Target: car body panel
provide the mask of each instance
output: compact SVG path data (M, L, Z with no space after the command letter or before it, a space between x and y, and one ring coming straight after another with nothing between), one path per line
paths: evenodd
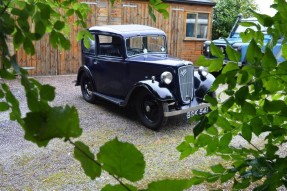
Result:
M94 40L90 39L90 49L84 47L82 41L82 65L79 70L76 85L80 85L81 76L85 71L93 82L94 95L103 98L120 106L126 106L143 90L147 91L161 102L168 104L168 108L164 111L166 116L170 116L174 115L184 108L185 110L199 105L204 103L204 97L208 92L215 78L210 74L203 76L197 72L191 62L172 57L167 54L165 33L161 30L151 27L140 25L110 25L106 26L96 26L89 29L90 33L94 36ZM170 74L174 77L169 85L163 81L162 76L165 72ZM138 46L143 48L134 54L129 55L127 51ZM113 52L118 49L119 55L113 55ZM132 37L140 41L133 41ZM158 40L161 44L155 44Z

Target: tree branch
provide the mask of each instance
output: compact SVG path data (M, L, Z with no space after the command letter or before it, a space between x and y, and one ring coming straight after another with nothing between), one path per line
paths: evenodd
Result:
M97 165L103 170L105 170L101 167L103 166L96 160L92 158L81 149L82 148L77 147L77 146L74 142L69 139L68 138L68 142L71 144L83 154L89 159L95 163ZM128 191L133 191L129 189L119 178L114 175L113 175L108 172L108 174L114 178L114 179L118 181L120 185L121 185Z
M3 13L4 15L4 13L8 8L11 2L10 0L7 4L8 5L5 5L3 9L0 13L0 15L1 17Z

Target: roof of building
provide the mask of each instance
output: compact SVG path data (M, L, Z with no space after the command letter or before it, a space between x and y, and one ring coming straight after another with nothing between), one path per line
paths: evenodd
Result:
M170 2L177 3L192 4L207 5L214 6L217 4L211 0L163 0L163 2L168 2L166 3Z
M94 26L88 29L91 31L100 31L112 33L117 34L124 36L130 36L141 35L154 34L161 35L165 35L164 31L161 30L156 28L144 25L131 24L129 25L113 25L95 26Z

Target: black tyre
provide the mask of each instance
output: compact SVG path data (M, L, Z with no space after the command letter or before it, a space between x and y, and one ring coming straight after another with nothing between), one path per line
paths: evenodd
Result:
M156 99L153 95L146 91L143 91L138 94L137 95L135 106L138 117L142 124L149 128L153 130L159 130L164 123L168 120L164 117L164 114L163 103Z
M84 100L90 103L94 103L96 98L96 96L92 93L95 91L94 88L93 83L90 77L85 73L83 73L81 77L81 89Z

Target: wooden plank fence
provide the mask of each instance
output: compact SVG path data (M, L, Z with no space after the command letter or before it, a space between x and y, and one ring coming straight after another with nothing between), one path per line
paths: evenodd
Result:
M185 11L190 10L198 10L210 13L212 13L212 6L192 5L177 3L171 3L169 9L170 16L169 19L164 19L162 15L155 13L158 22L153 22L148 13L148 1L142 0L123 0L120 2L116 1L113 7L109 0L83 0L81 1L97 3L89 5L92 10L92 14L89 15L86 22L88 27L96 25L119 24L143 24L159 28L166 32L167 36L169 53L174 56L188 60L195 61L201 52L202 41L184 41L184 24ZM26 55L23 49L19 49L17 52L18 61L22 67L34 68L28 72L32 75L57 75L76 74L81 64L80 43L76 41L76 35L79 29L71 24L72 29L69 35L71 43L71 49L67 51L52 48L49 43L49 36L47 35L42 39L35 43L36 54L32 56ZM69 22L72 24L75 18L72 17Z

